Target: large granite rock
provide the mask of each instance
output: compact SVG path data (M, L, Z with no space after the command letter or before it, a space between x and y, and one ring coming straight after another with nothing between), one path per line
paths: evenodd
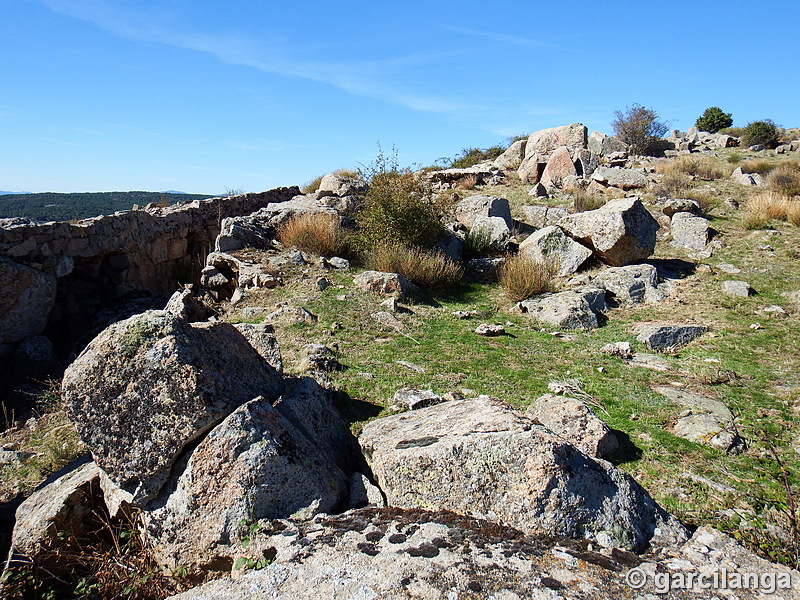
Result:
M543 294L521 301L514 308L540 322L562 329L577 329L588 330L596 328L600 325L600 316L606 310L605 291L599 288L590 287L573 289L561 292Z
M676 212L671 218L672 245L677 247L696 250L703 250L708 243L710 234L709 227L709 221L702 217L693 215L689 212Z
M591 175L592 180L599 183L604 186L613 187L625 190L639 188L646 186L647 182L647 178L644 172L640 170L615 167L599 167Z
M363 428L359 441L378 484L386 496L389 505L410 508L445 509L495 521L529 532L590 539L602 546L619 546L641 551L649 545L671 544L685 540L687 535L682 526L665 512L633 479L608 463L590 458L543 427L535 424L503 403L484 397L449 402L373 421Z
M215 570L230 570L236 555L243 553L240 545L248 535L245 523L252 524L258 520L288 518L305 520L320 512L330 512L343 507L349 496L349 479L336 463L336 444L329 443L332 437L349 435L349 431L338 415L332 421L320 420L320 412L330 416L333 409L325 408L304 389L300 398L289 395L274 408L265 398L257 398L241 406L210 432L192 453L175 489L159 507L144 511L146 536L159 562L172 567L207 568Z
M617 152L627 152L627 145L615 137L607 135L601 132L593 131L589 136L587 140L587 149L600 156L605 156Z
M579 175L572 159L570 149L564 146L558 148L553 152L548 161L539 181L547 188L555 187L560 188L567 177Z
M511 228L513 224L508 199L483 194L470 196L458 202L455 208L455 216L458 221L468 228L472 228L476 220L480 217L499 217L504 220L508 228Z
M700 336L709 329L705 326L691 324L669 323L653 323L651 324L643 324L638 327L639 334L637 340L644 343L652 350L662 352L673 352L681 348Z
M414 297L419 295L420 291L418 287L401 275L394 273L388 273L377 271L365 271L354 277L354 284L363 290L383 295L404 298Z
M502 170L513 170L518 168L525 156L525 151L527 140L523 139L514 142L497 158L493 161L493 165Z
M0 256L0 280L4 289L0 299L0 344L9 344L18 342L28 337L39 335L46 326L50 312L55 304L56 296L56 278L52 275L15 262Z
M603 261L613 266L623 266L648 258L654 251L659 224L637 198L624 198L611 201L599 209L569 215L559 220L559 226L575 239L592 248Z
M185 447L210 429L243 403L259 395L275 400L282 391L281 377L232 325L220 322L189 323L162 311L148 311L109 326L95 338L65 372L62 387L66 407L80 436L92 452L97 463L124 492L128 493L132 504L142 505L154 497L167 479L174 460Z
M521 209L524 215L524 222L537 229L556 224L562 218L568 215L568 211L560 207L553 207L542 205L523 205Z
M556 266L558 276L566 276L576 272L580 267L592 254L591 250L566 236L558 226L547 226L533 233L520 244L519 253L529 255L533 260L540 262L553 262Z
M517 171L518 175L523 182L534 184L538 182L551 154L560 147L566 147L569 152L586 147L587 141L587 129L583 124L577 123L571 125L545 129L532 133L527 140L525 151L525 157Z

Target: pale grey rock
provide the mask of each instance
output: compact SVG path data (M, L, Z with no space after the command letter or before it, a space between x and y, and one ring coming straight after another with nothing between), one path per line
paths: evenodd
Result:
M568 213L566 209L559 207L554 207L539 205L525 205L521 207L524 216L524 222L538 229L546 227L550 225L555 225L561 218L566 217Z
M730 263L725 262L717 263L717 268L722 271L729 274L738 274L742 272L742 270L734 265Z
M605 354L611 356L617 356L625 360L631 359L633 355L630 343L628 342L612 342L614 343L609 343L600 348L600 351Z
M668 360L661 356L647 353L638 353L633 353L633 354L627 364L634 367L638 367L661 372L666 372L670 370L671 366Z
M691 324L645 324L638 327L639 333L637 340L644 343L652 350L662 352L671 352L679 349L699 337L708 330L708 327Z
M748 186L753 186L757 185L755 178L750 174L744 173L741 167L737 167L731 175L731 179L737 183Z
M407 388L401 388L395 392L391 400L392 405L403 410L415 410L443 402L443 398L429 389Z
M192 453L172 493L155 507L143 513L146 539L159 563L170 567L209 568L227 562L230 566L242 551L238 546L242 539L240 522L267 518L274 519L284 518L307 519L320 512L329 512L347 500L350 482L327 453L321 450L283 415L281 410L260 397L242 405L211 431ZM302 403L297 408L301 411L307 407Z
M606 310L605 295L605 289L590 288L578 288L561 292L543 294L518 302L515 308L521 312L540 322L562 329L580 329L587 330L597 328L600 323L598 317Z
M607 290L619 303L656 303L665 299L669 294L659 289L657 268L648 264L639 264L620 267L610 267L592 279L592 285Z
M501 217L495 217L479 216L474 219L470 232L475 232L482 236L485 236L492 248L498 251L504 251L508 245L511 237L511 232L506 220Z
M624 198L611 201L599 209L566 216L557 223L565 232L578 241L590 247L605 262L613 266L622 266L640 261L649 257L654 251L659 224L637 198Z
M596 153L586 149L578 149L573 152L572 156L578 176L582 178L589 178L594 171L599 167L599 159Z
M0 256L0 280L3 286L3 293L0 297L0 344L9 344L18 342L26 338L40 334L44 329L51 311L55 305L56 297L56 278L52 275L15 262Z
M302 350L303 357L298 367L299 372L331 372L344 370L344 366L337 360L337 352L323 344L312 343L304 346Z
M193 285L188 285L174 293L170 298L164 308L164 311L174 316L191 322L204 321L211 315L211 310L198 299L194 296Z
M528 195L537 198L544 198L548 197L548 192L546 187L540 183L535 183L528 191Z
M387 273L376 271L364 271L354 278L355 285L363 290L384 295L393 295L400 298L407 298L417 296L420 294L419 288L402 276L396 273Z
M702 217L696 216L688 212L676 212L671 219L671 226L672 238L671 245L682 248L697 250L703 250L708 243L710 234L708 220Z
M504 326L499 324L481 323L476 328L473 332L477 334L486 337L493 337L503 335L505 335L506 331Z
M12 535L10 555L34 560L40 566L60 571L58 561L49 549L57 540L57 533L62 532L76 536L82 535L86 530L88 515L101 503L99 483L99 469L94 462L86 462L36 491L23 501L16 510L15 523Z
M662 206L662 211L664 215L671 217L675 214L680 212L685 213L690 213L696 215L700 215L702 211L698 201L691 199L668 199Z
M528 137L526 145L525 154L526 158L536 154L549 155L557 149L562 146L572 151L586 147L587 141L587 128L578 122L570 125L551 128L540 130L533 133Z
M605 186L614 187L624 190L640 188L647 186L647 176L643 171L636 169L631 169L616 167L599 167L591 174L591 179Z
M201 436L241 404L258 395L277 398L283 386L280 376L234 326L221 322L190 323L162 311L149 311L111 325L100 333L65 371L62 392L67 410L81 438L92 452L97 463L119 487L131 495L131 504L142 505L154 497L167 479L174 460L189 443Z
M468 228L472 228L476 220L480 217L501 217L509 230L513 225L508 199L487 195L471 195L458 202L455 208L455 216L458 221Z
M520 244L518 253L526 255L535 261L554 264L557 269L557 274L563 277L575 273L592 254L591 250L566 236L561 228L557 226L547 226L533 233Z
M588 456L599 458L610 458L619 448L619 443L615 435L584 401L566 396L553 394L546 394L536 399L528 408L525 413L526 417L538 422L554 433L563 438Z
M345 271L350 269L350 262L346 259L339 257L333 257L329 258L322 258L322 266L326 268L330 267L337 270L341 270Z
M627 146L615 137L607 135L597 131L593 131L588 138L587 143L588 150L600 156L606 156L615 153L627 153Z
M748 282L737 280L727 280L723 282L723 291L730 295L741 297L748 297L755 292Z
M535 424L503 403L484 397L458 400L373 421L364 426L359 441L378 484L385 494L389 505L410 508L444 509L493 520L531 533L584 537L603 545L614 545L641 551L649 544L676 543L687 538L685 530L672 518L631 478L608 463L592 459L546 429Z
M497 158L493 161L493 165L502 170L514 170L518 168L524 158L527 139L515 141Z
M332 173L324 175L316 192L317 198L322 198L326 196L332 196L343 197L353 195L361 192L365 187L358 177L354 177L338 174L340 173Z

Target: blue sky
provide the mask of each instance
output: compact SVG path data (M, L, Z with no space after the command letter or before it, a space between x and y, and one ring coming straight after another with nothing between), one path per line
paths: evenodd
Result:
M636 102L654 109L676 128L687 129L707 106L717 105L732 114L736 125L767 117L785 126L800 126L800 83L796 31L800 21L800 4L793 1L650 2L646 1L494 2L278 2L183 0L2 0L0 63L0 191L52 191L171 190L216 194L231 188L255 191L302 183L337 168L370 163L380 142L385 151L396 145L401 165L429 165L466 147L489 147L512 135L575 122L609 133L614 111Z

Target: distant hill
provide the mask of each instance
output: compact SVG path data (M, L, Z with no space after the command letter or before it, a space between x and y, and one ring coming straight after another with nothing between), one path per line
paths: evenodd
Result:
M133 191L127 192L47 193L16 193L0 194L0 218L21 217L42 221L81 219L131 209L134 204L144 206L150 203L171 204L180 201L188 201L213 197L212 195L188 194L177 192L154 192Z

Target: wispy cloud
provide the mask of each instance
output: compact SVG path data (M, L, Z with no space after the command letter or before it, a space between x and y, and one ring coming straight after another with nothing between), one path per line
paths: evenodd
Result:
M545 48L560 48L560 46L540 40L530 38L499 33L472 29L448 25L442 25L443 28L454 32L472 36L481 37L505 44Z
M111 4L105 0L40 0L53 11L89 22L111 33L124 38L153 43L158 43L205 53L232 65L246 66L271 74L309 80L335 87L354 95L387 101L416 110L449 115L478 108L462 101L437 95L409 91L390 84L387 79L399 70L414 64L434 61L434 56L418 54L381 60L338 62L324 61L303 61L288 57L293 47L290 40L276 34L260 34L258 44L240 32L226 34L216 32L212 34L186 30L179 24L177 16L165 10L143 12Z

